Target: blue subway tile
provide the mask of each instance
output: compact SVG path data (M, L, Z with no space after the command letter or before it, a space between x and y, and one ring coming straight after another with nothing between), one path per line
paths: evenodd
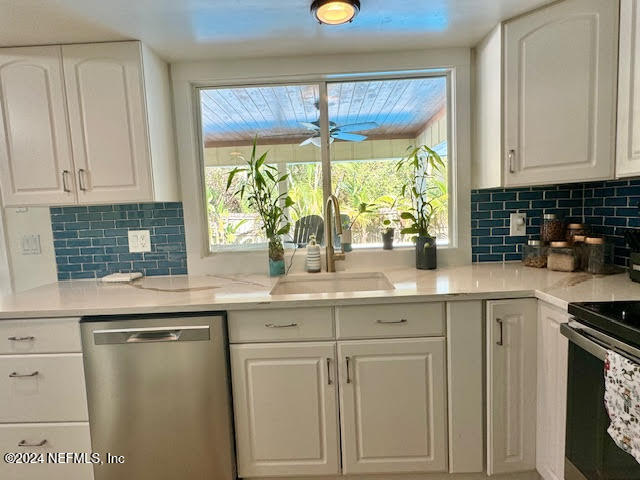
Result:
M572 196L569 190L558 190L556 191L545 191L544 196L545 200L550 199L568 199Z
M102 220L102 213L88 213L84 214L77 214L77 221L98 221Z
M170 270L170 274L173 275L187 275L187 268L185 267L182 267L178 268L171 268Z
M75 222L76 220L76 215L74 214L59 214L57 215L51 215L51 221L56 223L71 222Z
M58 272L57 276L58 280L59 281L63 281L68 280L71 278L69 273L65 272Z
M613 216L615 213L615 209L611 207L597 207L599 208L594 208L594 215L599 216Z
M112 228L114 229L109 228L104 230L104 236L107 237L119 237L117 236L126 237L128 236L128 229L124 228Z
M63 214L72 214L83 213L87 213L88 209L88 207L84 206L74 206L72 207L63 207Z
M93 238L92 241L92 245L95 246L116 246L117 242L115 237L110 237L112 238Z
M509 201L505 202L505 208L508 209L525 209L529 207L530 205L529 201Z
M139 210L139 204L122 204L120 205L114 205L113 208L114 210L118 211Z
M60 248L55 250L55 255L57 256L61 256L78 255L80 252L78 248Z
M107 254L122 254L130 252L128 246L106 246L108 247L104 247L104 252Z
M55 215L62 214L62 210L63 211L61 207L50 207L50 215Z
M104 263L85 263L81 266L83 267L83 271L106 271L106 264Z
M105 220L116 220L127 219L127 212L113 211L111 212L107 212L102 214L102 219Z
M495 245L500 244L500 245L504 243L504 237L492 237L488 236L486 237L481 237L479 240L479 244L482 245Z
M69 263L74 264L82 264L91 263L93 260L93 256L89 255L80 255L76 256L70 256L69 259Z
M89 228L91 223L87 222L68 222L70 223L65 223L65 230L85 230Z
M119 220L115 221L115 227L118 228L139 228L140 226L140 220L136 219L128 219L126 220Z
M512 201L516 200L517 196L517 192L496 192L491 195L491 200L494 201Z
M59 272L68 272L81 271L82 269L82 265L80 264L66 264L62 265L58 265L58 268L57 266Z
M102 262L106 263L111 262L118 262L120 256L116 255L111 255L101 254L99 255L94 255L93 260L95 262Z
M60 239L70 239L77 238L79 232L75 231L54 231L53 234L53 238L57 240Z
M111 205L99 205L95 206L89 206L88 209L89 212L109 212L113 211L113 206Z
M522 254L520 253L508 253L504 255L504 260L507 261L521 261L522 259Z
M478 204L478 210L481 211L486 211L490 210L492 211L499 210L503 209L503 202L483 202Z
M77 247L90 246L91 244L91 240L87 238L84 238L80 239L72 239L66 240L66 243L68 247Z
M555 200L539 200L537 201L532 201L531 204L532 208L538 209L542 209L553 208L557 205Z
M175 226L166 226L164 227L155 227L154 229L154 233L155 235L164 234L168 234L175 235L180 233L179 227Z
M539 191L530 191L528 192L522 192L518 193L518 199L521 200L539 200L543 199L543 192Z
M157 268L158 264L157 261L134 261L133 264L133 268L137 270L141 270L149 268Z
M184 246L183 245L173 244L161 244L156 246L156 251L161 252L178 252L184 250Z
M489 193L472 193L471 196L471 200L473 203L482 202L489 202L491 199L491 194Z
M480 254L477 259L481 262L496 262L503 261L503 255L499 254Z
M119 260L120 262L127 261L136 261L143 260L143 253L139 253L138 252L134 253L120 253L119 256Z
M104 247L86 247L80 249L80 253L83 255L97 255L104 254L105 252Z
M151 269L147 268L144 272L146 276L150 276L169 275L171 271L167 268L161 268Z
M82 230L78 232L80 238L88 238L103 237L104 235L104 231L102 230Z
M627 206L628 202L628 197L624 196L626 197L613 197L605 198L604 201L604 205L609 206Z
M95 272L91 271L84 271L80 272L71 272L71 279L89 279L96 278L96 276Z
M90 222L90 227L92 230L103 229L110 229L115 228L115 221L113 220L109 220L103 221L105 220L101 221Z
M607 226L625 226L627 225L627 221L626 217L608 217L604 219L604 225Z
M515 253L517 250L517 245L513 244L509 245L495 245L491 247L491 253Z
M617 207L615 210L615 215L618 216L635 217L639 215L639 213L638 208L628 207Z
M181 234L173 235L167 235L167 242L170 243L185 243L185 238L184 233L179 233Z

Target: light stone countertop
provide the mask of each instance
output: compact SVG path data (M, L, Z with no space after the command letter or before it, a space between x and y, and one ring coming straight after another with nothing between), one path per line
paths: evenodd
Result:
M277 280L261 275L148 277L129 284L106 284L93 280L86 280L56 283L0 298L0 319L62 317L103 314L163 313L197 311L219 311L267 308L379 303L536 297L566 310L567 303L577 301L640 300L640 284L631 282L626 273L607 276L595 276L584 273L564 273L525 267L518 263L487 263L453 267L446 267L433 271L422 271L408 268L384 269L385 273L396 287L393 291L380 291L285 295L271 296L269 292Z

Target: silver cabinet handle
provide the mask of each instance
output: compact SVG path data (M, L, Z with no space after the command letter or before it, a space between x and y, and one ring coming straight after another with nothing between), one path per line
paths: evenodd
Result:
M80 190L85 191L87 190L85 183L85 179L86 171L85 169L79 169L78 172L78 182Z
M265 324L265 327L270 328L288 328L297 327L298 325L297 323L283 324L276 324L269 323Z
M510 173L515 173L515 157L516 153L514 149L510 150L509 150L508 154L509 170Z
M24 378L37 376L40 373L37 371L35 371L30 374L18 374L17 372L13 372L9 374L9 378Z
M347 378L346 379L346 383L349 384L353 382L351 382L350 371L350 357L348 356L345 357L346 365L346 374Z
M68 170L63 170L62 175L63 188L64 192L69 193L71 192L68 181L68 177L70 173Z
M408 320L406 319L401 319L399 320L388 320L390 321L382 320L377 320L376 322L379 324L403 324L408 322Z
M498 341L496 343L497 345L502 346L504 345L503 338L503 320L500 318L496 318L496 322L498 323L500 331L500 337Z
M331 358L328 358L326 359L327 371L328 385L332 385L333 383L331 376Z
M18 447L41 447L48 443L46 439L43 440L37 443L28 443L27 441L23 440L22 440L18 443Z
M35 337L33 336L24 336L20 337L14 336L10 336L12 337L8 337L9 342L10 341L14 341L18 342L23 341L31 341L35 340Z

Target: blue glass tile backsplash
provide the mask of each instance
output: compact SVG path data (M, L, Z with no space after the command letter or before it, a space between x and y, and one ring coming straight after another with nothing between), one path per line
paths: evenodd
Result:
M178 202L111 205L58 207L50 207L58 280L97 278L116 272L142 272L145 276L162 275L179 275L187 273L186 249L182 203ZM129 253L128 242L128 230L150 230L151 252L139 253Z
M640 227L640 180L633 179L535 187L473 190L471 196L472 262L487 262L521 260L522 245L529 239L538 239L543 213L555 213L566 222L585 223L591 233L608 238L615 246L615 260L617 265L626 266L630 254L623 237L625 229ZM509 214L522 211L527 214L527 235L523 237L509 237Z

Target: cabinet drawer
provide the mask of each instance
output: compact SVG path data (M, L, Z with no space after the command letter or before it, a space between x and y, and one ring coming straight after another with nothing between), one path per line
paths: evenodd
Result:
M231 343L276 341L309 340L334 339L332 308L294 308L290 309L228 312L229 337Z
M445 304L441 302L434 303L396 304L358 306L350 306L336 307L336 331L338 339L359 338L411 337L422 336L443 336L445 332Z
M50 353L68 353L81 352L81 345L79 323L79 318L61 318L59 319L34 319L12 320L0 320L0 354Z
M89 425L85 423L81 424L59 423L42 423L40 424L12 424L0 425L0 452L11 452L15 453L30 452L46 455L60 452L91 453ZM9 464L5 462L0 462L0 478L16 480L93 480L92 464L75 464L71 463L51 465L43 464ZM20 443L38 444L46 440L42 446L21 446Z
M31 422L83 421L88 421L82 354L56 354L54 355L7 355L0 358L0 423Z

